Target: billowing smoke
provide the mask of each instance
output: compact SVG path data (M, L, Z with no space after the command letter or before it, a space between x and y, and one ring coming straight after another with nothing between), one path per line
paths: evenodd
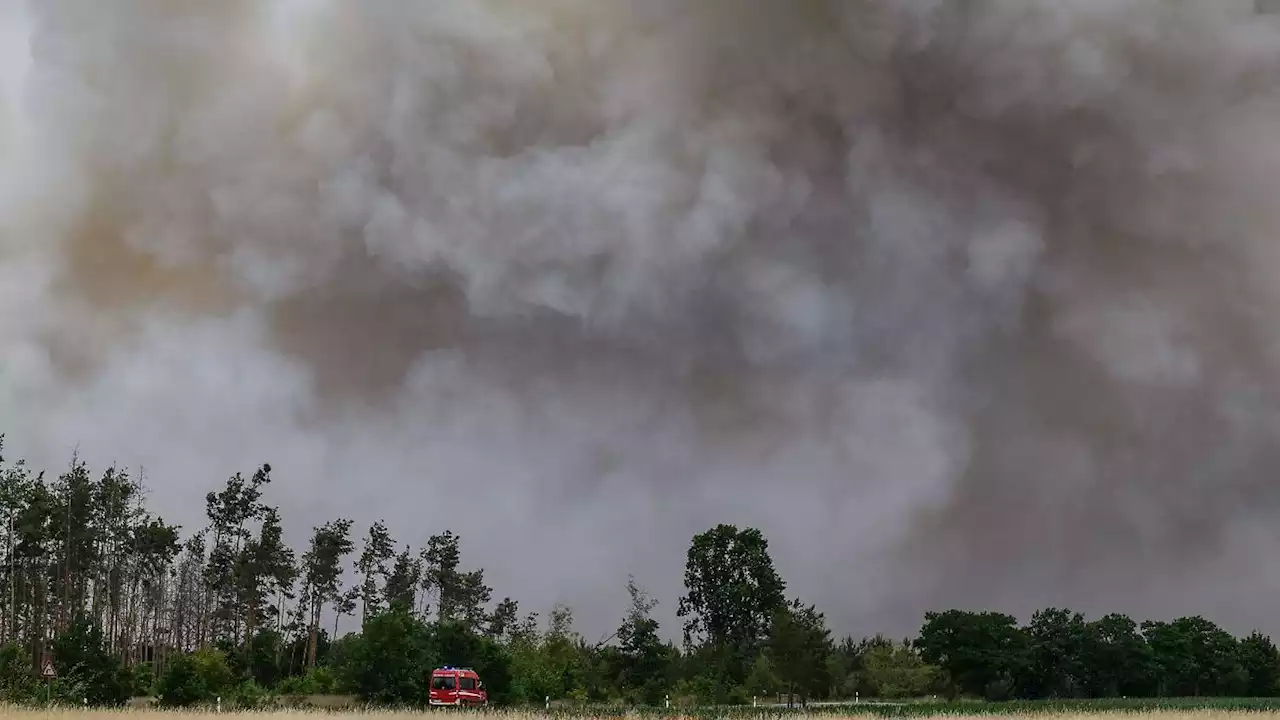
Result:
M568 600L592 634L617 623L627 572L661 597L669 631L689 536L719 521L761 526L794 593L820 604L839 631L910 633L926 608L985 605L1021 614L1048 604L1153 617L1205 612L1238 632L1268 625L1280 576L1280 441L1280 29L1249 0L385 0L0 0L0 423L12 451L56 471L75 446L87 461L145 467L154 507L191 528L200 524L202 492L266 460L277 468L273 491L300 542L310 526L337 515L387 520L399 539L416 545L447 526L462 534L466 559L531 610Z

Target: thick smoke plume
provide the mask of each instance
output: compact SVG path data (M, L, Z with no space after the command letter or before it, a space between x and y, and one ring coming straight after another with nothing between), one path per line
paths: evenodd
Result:
M299 534L328 517L386 518L399 539L416 545L448 525L463 535L466 559L531 610L568 600L591 633L617 623L628 571L663 598L669 631L689 536L721 520L763 527L794 593L820 604L840 632L914 631L925 608L987 606L1022 614L1048 604L1155 617L1204 612L1236 631L1268 626L1279 580L1280 458L1280 29L1248 0L382 0L0 0L0 424L13 451L56 471L76 445L86 461L145 466L156 508L194 528L203 491L266 460L278 468L274 495Z

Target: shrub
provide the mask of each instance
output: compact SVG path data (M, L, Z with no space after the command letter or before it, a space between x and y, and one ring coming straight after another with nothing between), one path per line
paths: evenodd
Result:
M325 667L318 667L310 670L304 675L287 677L279 682L276 689L277 693L283 695L302 695L333 694L337 689L338 683L332 670Z
M222 651L210 648L202 648L191 655L196 672L200 677L207 692L210 696L226 693L231 690L235 681L235 677L227 662L226 654Z
M242 682L235 687L230 696L230 703L234 708L244 710L252 710L261 708L266 702L268 698L267 691L250 678Z
M201 674L197 663L190 655L182 655L172 659L157 683L157 699L159 706L168 708L185 707L207 701L211 694Z
M40 693L40 683L32 672L29 654L20 644L8 643L0 647L0 696L9 702L27 702L35 699Z

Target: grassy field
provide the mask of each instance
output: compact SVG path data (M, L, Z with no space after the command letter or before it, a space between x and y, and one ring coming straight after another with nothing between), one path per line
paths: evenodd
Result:
M392 720L459 715L461 720L644 720L662 718L677 720L822 720L851 719L879 720L886 717L940 717L952 720L1001 716L1042 720L1087 720L1107 715L1144 720L1227 720L1245 715L1258 720L1280 720L1280 699L1189 699L990 703L907 703L899 705L831 705L791 711L775 708L727 708L680 711L643 710L626 712L582 709L545 712L525 710L459 710L387 711L346 709L277 710L247 713L258 717L327 718L367 718L371 720ZM0 705L0 720L113 720L126 717L147 720L179 719L208 720L236 713L207 710L174 711L127 709L118 710L46 709L20 708Z
M138 718L142 720L214 720L234 713L217 713L209 710L191 711L129 710L29 709L0 706L0 718L16 720L116 720L122 718ZM1280 720L1280 710L1248 711L1199 709L1186 710L1118 711L1115 715L1150 720L1233 720L1243 715L1260 720ZM358 718L370 720L405 720L439 716L437 711L319 711L280 710L242 714L265 718ZM769 720L806 720L837 717L850 720L873 720L881 716L849 713L836 716L826 713L819 715L801 713L757 713L753 717ZM1038 712L1029 713L1009 712L1008 718L1051 718L1055 720L1094 720L1104 713L1085 711L1046 714ZM553 716L531 712L487 712L467 714L478 720L547 720ZM583 720L624 720L629 715L582 715ZM990 717L986 715L951 714L934 716L955 720ZM673 720L691 720L699 716L672 715Z
M1255 716L1264 715L1280 720L1280 698L1168 698L1006 702L962 701L958 702L918 701L895 703L831 704L812 705L804 709L789 710L775 707L726 707L663 711L659 709L634 710L624 713L606 708L554 709L548 713L538 712L536 716L558 720L572 720L576 718L652 718L675 717L711 720L749 720L762 717L835 719L847 717L867 718L877 720L884 718L971 717L988 718L992 716L1066 718L1106 714L1141 714L1143 718L1154 719L1159 715L1171 720L1181 716L1202 717L1233 713L1248 713Z
M807 709L809 714L823 715L855 713L878 717L926 717L942 715L990 716L995 715L1037 716L1048 715L1085 715L1101 713L1167 713L1172 716L1182 712L1247 712L1273 714L1280 720L1280 698L1168 698L1164 699L1130 699L1035 701L992 703L978 701L949 703L943 702L915 702L869 706L829 706Z

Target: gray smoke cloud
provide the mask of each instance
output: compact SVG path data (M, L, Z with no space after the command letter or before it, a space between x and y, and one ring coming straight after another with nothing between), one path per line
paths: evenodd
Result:
M1278 448L1280 265L1280 29L1249 0L539 0L379 0L0 0L0 422L12 450L55 470L76 446L87 461L145 467L154 507L191 528L201 524L201 493L267 460L295 542L328 517L386 518L398 540L416 545L447 526L462 534L466 562L486 567L491 584L535 610L570 601L588 634L605 634L620 618L628 572L657 594L670 632L690 535L720 521L761 526L794 593L819 604L839 632L914 632L926 608L993 607L1023 615L1046 604L1155 617L1205 612L1237 632L1272 624L1271 595L1280 582Z

